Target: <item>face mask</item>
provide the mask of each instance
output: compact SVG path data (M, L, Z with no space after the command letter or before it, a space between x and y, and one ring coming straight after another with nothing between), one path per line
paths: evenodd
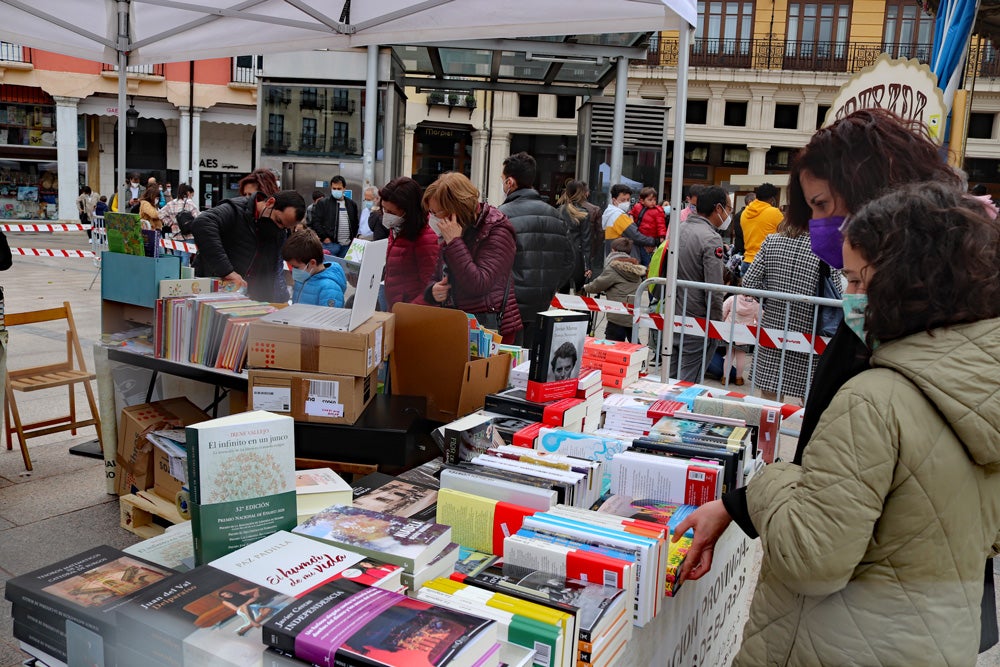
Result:
M667 205L666 204L663 208L665 216L669 217L671 212L671 206Z
M402 227L405 220L403 216L395 215L387 212L383 212L383 218L382 216L383 225L388 229L398 232ZM437 231L436 227L434 231Z
M301 283L309 279L312 274L308 270L296 268L292 268L292 274L293 280L297 283Z
M844 323L864 342L866 342L865 317L865 311L868 304L867 294L863 293L844 293L842 296L842 306L844 313Z
M726 231L729 227L732 221L732 214L728 214L724 219L722 223L718 229L721 231Z
M631 202L629 201L623 201L625 202L620 202L618 205L619 209L626 213L628 213L631 207Z
M344 191L342 190L338 190L334 189L330 191L333 198L339 200L343 198L344 196Z
M440 228L441 219L434 215L430 215L428 219L428 224L439 237L441 235Z
M374 201L370 200L364 200L363 204L365 209L372 209L374 204Z
M811 247L814 254L833 268L838 269L843 269L843 258L842 253L843 239L840 229L845 220L845 216L832 216L832 217L809 220L809 226Z

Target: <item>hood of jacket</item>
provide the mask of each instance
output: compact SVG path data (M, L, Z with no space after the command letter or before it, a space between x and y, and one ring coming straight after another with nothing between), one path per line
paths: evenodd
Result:
M1000 376L1000 318L995 318L916 334L878 346L872 356L871 365L889 368L898 372L914 383L945 418L956 435L962 442L971 459L981 465L1000 464L1000 394L996 387L996 378Z
M740 221L751 221L763 215L775 215L783 217L780 211L769 203L761 200L755 200L747 205L741 214Z
M613 255L621 253L612 253L609 257L608 264L620 275L627 280L634 282L645 278L647 273L646 267L639 263L639 261L629 255L624 255L620 257L613 257Z

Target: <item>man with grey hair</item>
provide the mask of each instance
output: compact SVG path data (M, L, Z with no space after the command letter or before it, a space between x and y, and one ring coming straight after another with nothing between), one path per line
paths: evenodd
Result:
M364 187L362 206L360 213L359 222L358 238L368 240L372 240L374 236L373 228L370 223L371 214L376 211L378 193L378 189L373 186Z

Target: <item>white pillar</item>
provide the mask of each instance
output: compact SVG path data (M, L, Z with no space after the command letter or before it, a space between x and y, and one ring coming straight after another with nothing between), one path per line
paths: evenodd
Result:
M503 162L510 155L511 147L511 134L494 131L490 155L489 182L486 187L487 200L494 205L501 205L506 197L501 189Z
M56 139L59 187L58 192L58 218L63 221L79 222L76 204L76 200L79 194L79 171L77 109L78 98L62 97L54 97L56 104Z
M485 159L488 136L488 132L484 130L477 130L472 132L471 137L472 142L471 161L471 179L474 184L478 184L481 190L486 188L488 185L485 181Z
M404 127L404 134L402 152L397 170L400 175L412 177L413 167L414 148L415 126L408 124Z
M750 155L748 167L748 175L763 175L766 171L766 155L771 146L765 146L747 145Z
M191 168L190 179L192 188L198 197L202 196L200 185L200 118L201 108L195 107L192 110L191 145L191 153L190 160ZM218 201L215 194L213 192L213 203Z
M610 169L611 185L621 182L622 169L623 163L624 133L627 97L628 75L628 57L619 57L617 64L617 69L615 85L614 108L614 114L612 132L612 151Z
M178 129L179 157L179 168L178 185L181 183L187 183L190 177L190 123L191 113L189 107L180 107L180 120Z
M363 146L363 187L374 185L374 170L378 96L377 86L378 76L378 64L379 46L370 44L367 48L366 93L365 98ZM384 142L388 144L387 133L383 133Z

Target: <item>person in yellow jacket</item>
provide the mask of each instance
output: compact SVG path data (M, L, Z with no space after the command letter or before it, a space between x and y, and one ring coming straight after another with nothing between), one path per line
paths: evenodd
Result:
M624 185L616 184L611 189L611 200L602 218L605 224L605 258L611 251L611 244L613 240L622 237L630 239L634 244L630 255L638 260L642 259L639 252L640 246L656 247L657 239L642 235L638 230L638 226L629 213L631 206L631 189Z
M779 195L779 190L773 185L769 183L763 183L755 189L756 199L746 206L739 217L744 243L743 261L740 273L745 274L761 246L765 238L769 235L777 232L778 225L785 218L777 207Z

